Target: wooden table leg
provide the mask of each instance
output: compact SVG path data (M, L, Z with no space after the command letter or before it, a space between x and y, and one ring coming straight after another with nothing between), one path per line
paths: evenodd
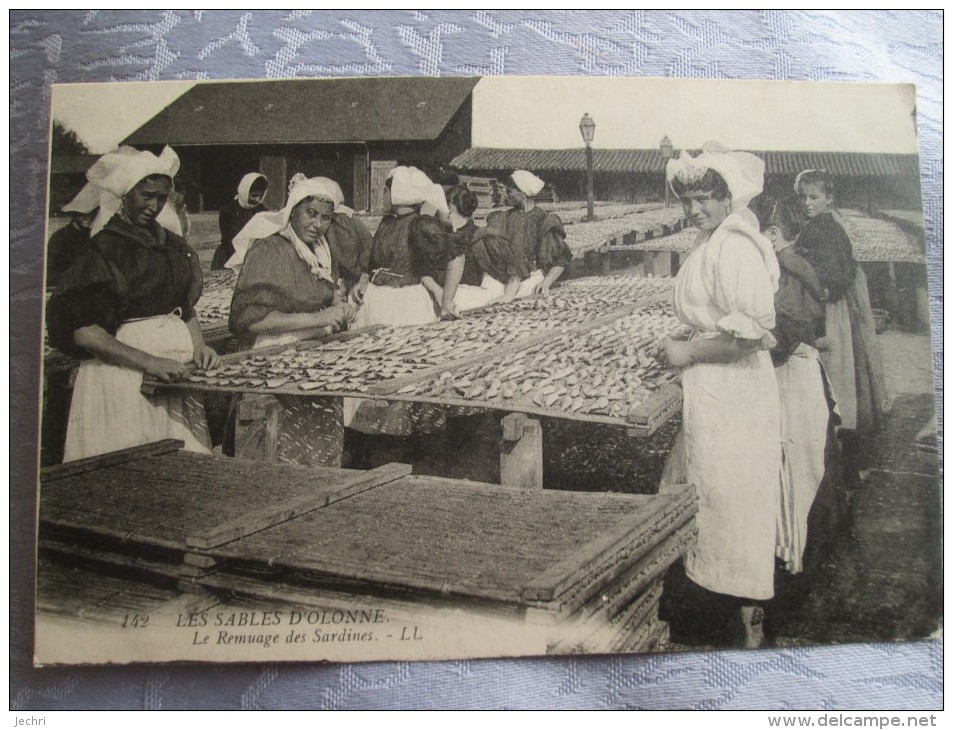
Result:
M278 443L278 425L280 404L274 396L246 396L238 403L236 415L235 438L235 457L271 462L277 461Z
M536 419L532 419L521 413L512 413L502 419L503 435L500 460L501 472L501 484L508 487L543 489L542 438L541 423Z

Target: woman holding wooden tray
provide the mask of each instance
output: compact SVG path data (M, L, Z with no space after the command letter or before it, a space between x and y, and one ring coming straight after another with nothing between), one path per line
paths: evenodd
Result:
M84 360L76 378L68 425L64 461L70 461L168 438L183 439L186 451L209 452L209 440L204 407L196 398L171 392L146 397L139 392L144 373L166 382L178 382L186 376L192 364L205 368L216 365L219 356L205 344L193 307L201 295L203 278L198 256L182 237L162 227L158 219L172 192L179 158L168 146L159 156L127 147L102 156L86 174L100 192L101 229L92 238L88 249L67 269L47 306L47 324L52 346Z
M716 143L709 143L697 158L684 153L667 164L666 178L692 224L700 230L694 246L674 281L674 308L679 319L694 330L689 340L665 339L663 351L670 365L680 369L684 396L682 429L666 470L666 482L683 481L694 484L699 494L698 539L683 561L687 577L722 603L736 606L727 616L746 645L758 644L762 612L756 603L774 596L774 567L781 459L779 391L769 351L776 343L770 331L775 325L774 293L779 282L779 266L771 243L760 233L756 219L746 206L763 188L764 163L753 155L728 151Z

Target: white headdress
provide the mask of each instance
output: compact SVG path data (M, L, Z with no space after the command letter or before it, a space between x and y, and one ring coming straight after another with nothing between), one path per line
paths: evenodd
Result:
M249 202L250 191L256 181L260 179L265 181L266 187L268 182L266 177L259 173L248 173L242 177L237 189L237 194L235 198L241 207L246 209L256 207Z
M666 166L666 180L670 187L674 179L689 184L699 181L709 169L718 173L726 183L731 194L731 212L738 212L746 208L749 202L763 191L765 165L761 159L749 153L729 151L717 142L708 142L703 147L703 152L694 158L684 149L678 158L669 160Z
M511 177L516 186L529 197L535 197L543 188L545 184L544 181L531 172L524 170L517 170L512 173Z
M91 228L91 235L98 233L113 216L120 210L123 197L146 177L157 174L166 176L172 179L178 171L180 163L178 156L171 147L166 146L158 157L149 151L140 151L128 146L122 146L117 149L102 156L90 167L86 174L87 180L98 188L100 199L99 212ZM181 227L177 217L167 204L155 219L160 225L180 235L182 234Z
M449 207L446 199L446 195L442 186L433 182L427 197L421 207L421 213L424 214L434 216L437 212L441 212L445 215L449 215Z
M288 227L292 210L297 204L306 199L313 198L331 203L334 211L350 216L353 211L343 205L344 197L340 187L335 181L325 177L301 178L295 177L289 192L289 197L284 207L278 211L257 213L235 236L233 242L235 253L225 264L228 269L239 269L248 250L255 241L268 237L283 230ZM296 245L299 254L311 265L314 254L308 249L306 254Z
M100 191L94 184L87 182L75 197L61 208L63 212L71 212L83 214L88 214L100 206Z
M392 169L388 177L391 181L391 201L393 206L408 206L419 205L433 195L432 182L428 176L416 167L404 166L398 166Z

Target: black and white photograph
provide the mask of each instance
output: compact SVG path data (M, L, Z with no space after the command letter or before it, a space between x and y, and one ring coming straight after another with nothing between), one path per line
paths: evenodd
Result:
M376 661L758 649L939 638L942 634L942 515L915 89L913 85L619 77L418 76L52 85L45 269L34 658L37 665L153 662Z

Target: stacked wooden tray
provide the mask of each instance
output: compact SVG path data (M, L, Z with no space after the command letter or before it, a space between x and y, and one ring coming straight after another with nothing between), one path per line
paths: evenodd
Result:
M126 567L141 577L159 579L188 591L207 591L226 600L302 606L386 605L389 612L406 617L446 608L477 621L490 615L516 626L532 626L546 636L546 652L652 651L665 640L667 628L657 611L664 571L695 541L696 496L689 486L656 496L521 490L480 483L411 475L398 464L367 472L278 466L168 451L176 445L166 443L91 459L41 476L40 547L42 557L75 566Z
M277 465L234 459L215 458L182 451L182 441L169 440L46 468L41 473L39 545L41 550L173 579L191 578L204 572L198 550L227 542L322 506L356 492L410 473L410 466L390 465L369 471Z

